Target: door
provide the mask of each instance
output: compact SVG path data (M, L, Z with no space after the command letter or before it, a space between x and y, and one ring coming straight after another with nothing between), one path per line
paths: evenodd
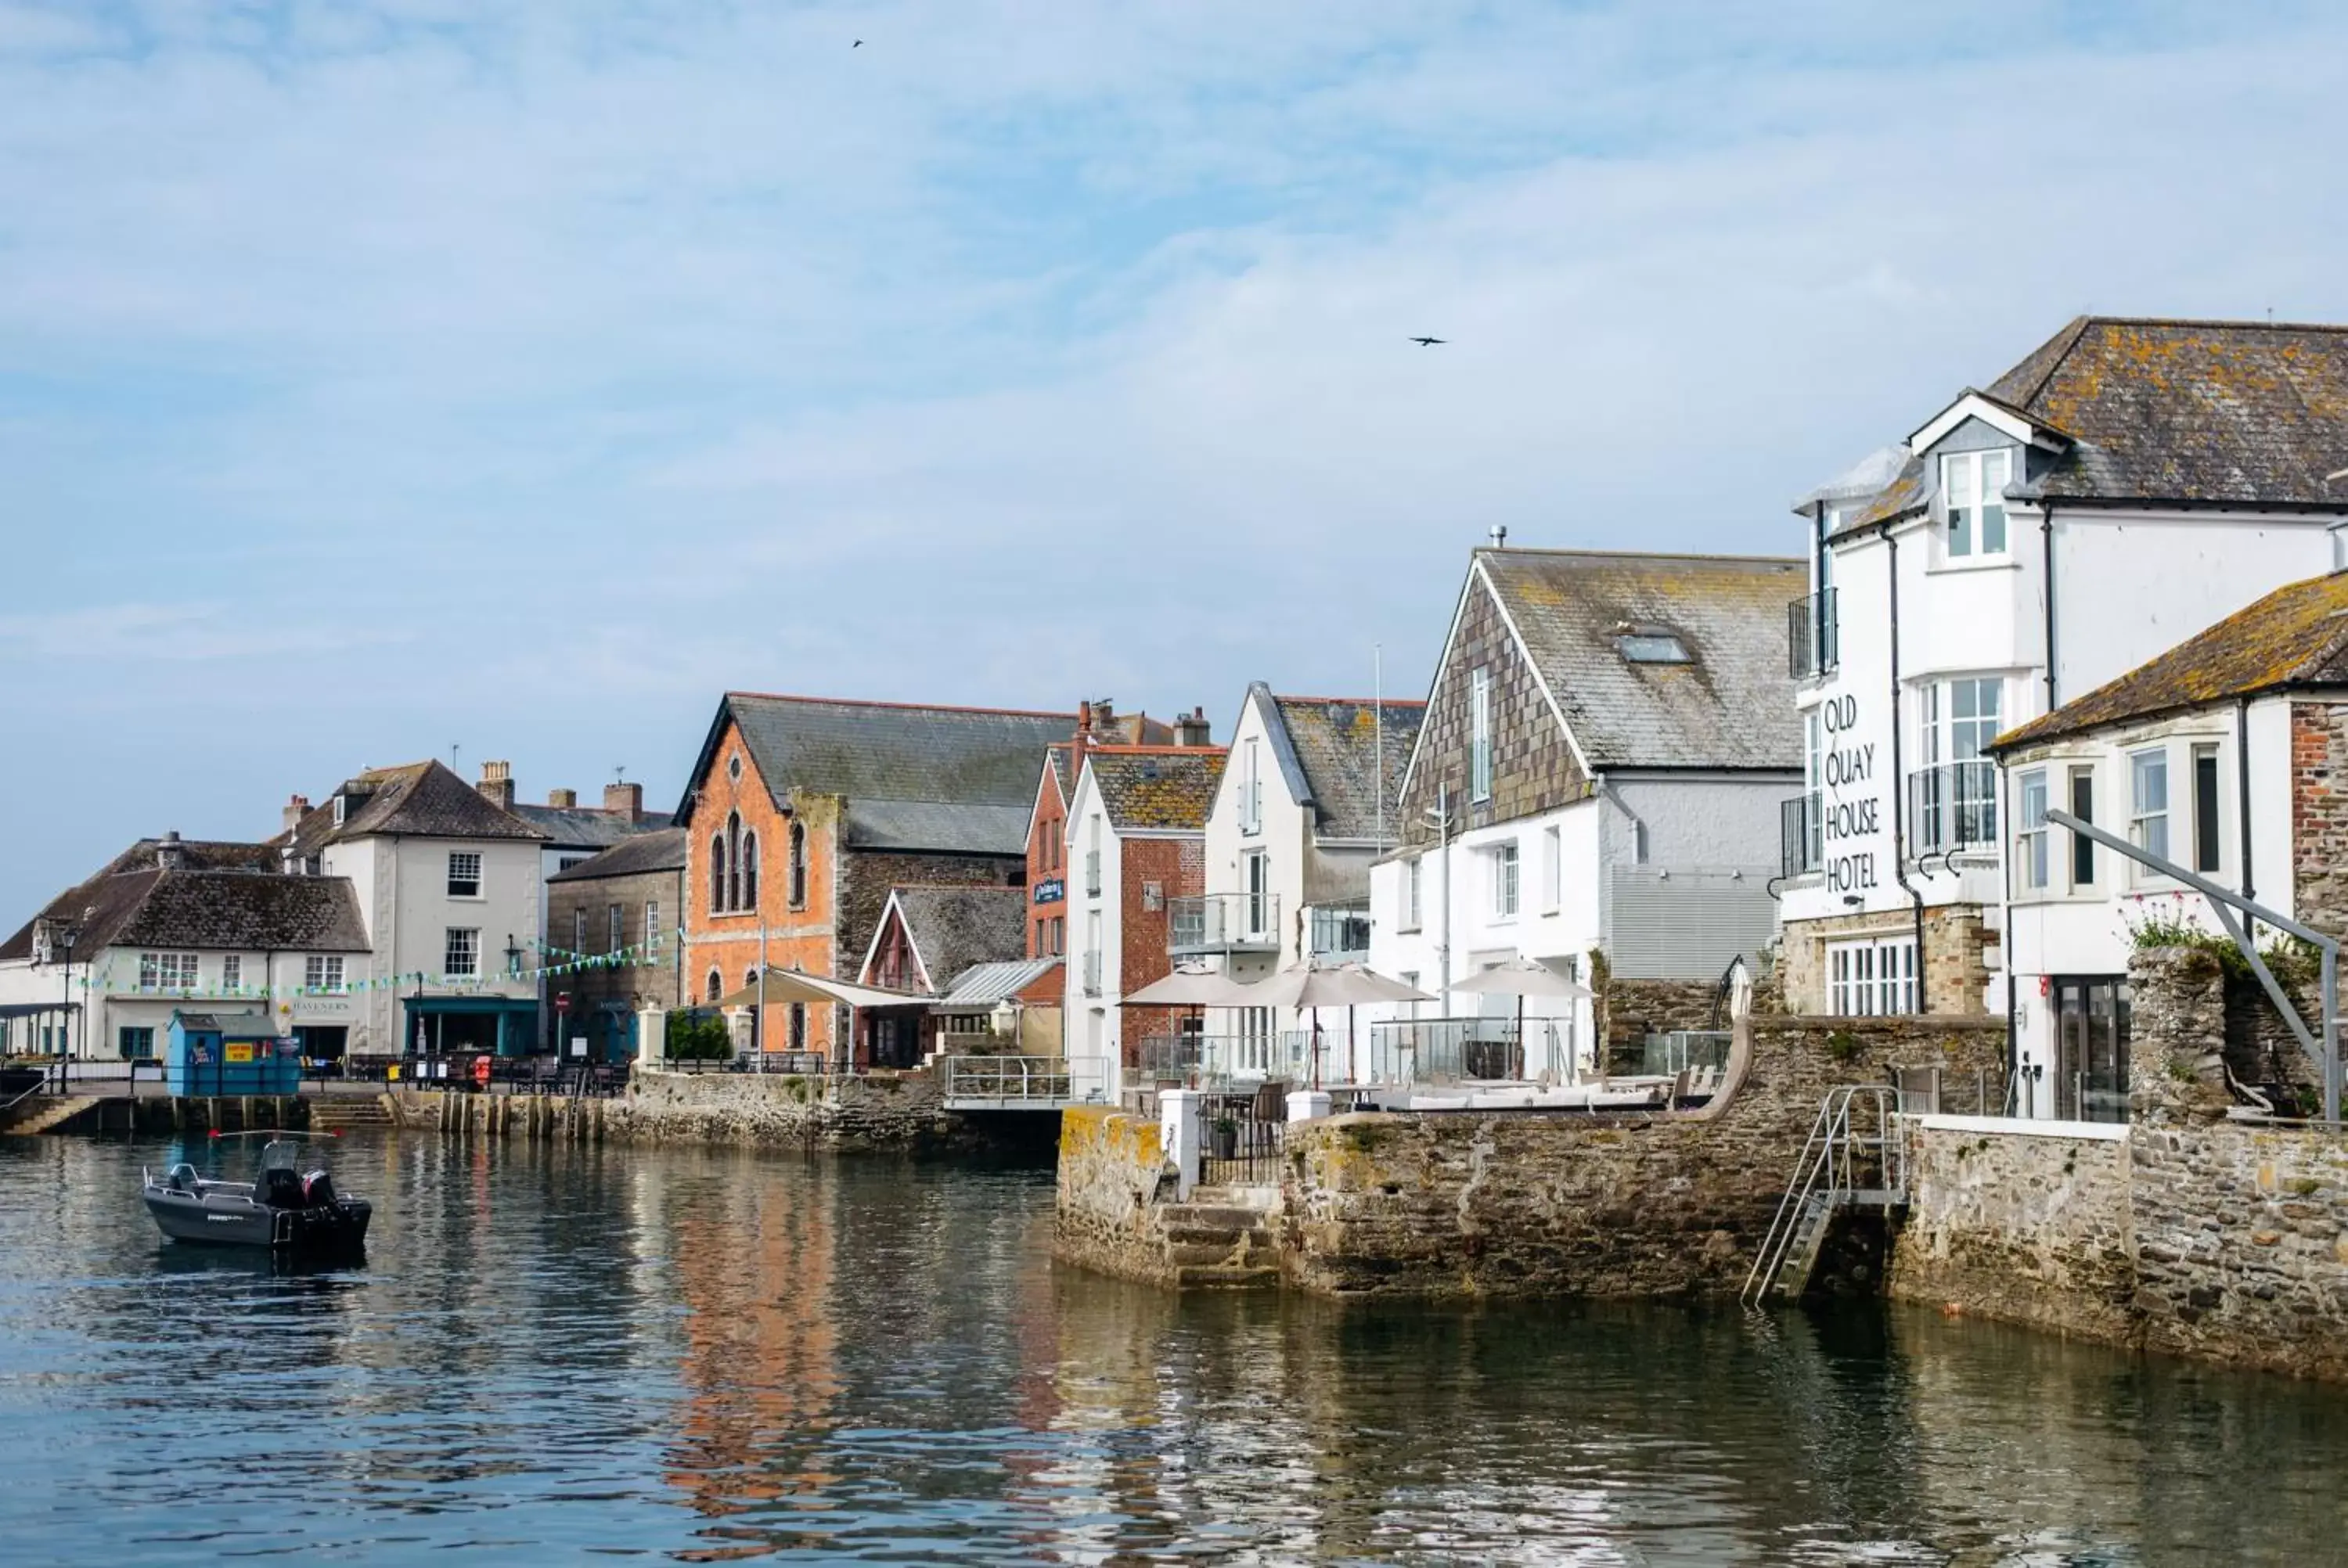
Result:
M2055 1035L2056 1108L2058 1118L2121 1123L2128 1120L2128 1045L2130 1034L2130 992L2125 976L2055 977L2052 983Z

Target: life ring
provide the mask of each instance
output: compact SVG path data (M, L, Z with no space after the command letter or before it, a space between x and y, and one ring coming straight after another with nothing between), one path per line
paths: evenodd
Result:
M485 1089L489 1083L491 1073L491 1060L488 1055L478 1056L473 1067L472 1075L477 1085Z

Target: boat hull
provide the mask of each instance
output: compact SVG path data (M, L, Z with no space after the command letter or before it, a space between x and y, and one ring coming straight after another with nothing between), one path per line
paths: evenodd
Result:
M289 1254L362 1251L372 1207L365 1199L339 1199L330 1204L303 1210L267 1206L241 1196L216 1194L202 1195L150 1188L143 1194L148 1207L164 1235L173 1240L201 1245L254 1246Z

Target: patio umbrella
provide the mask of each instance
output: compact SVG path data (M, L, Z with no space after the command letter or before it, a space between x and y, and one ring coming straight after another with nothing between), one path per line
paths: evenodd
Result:
M1119 1006L1228 1007L1256 1005L1257 994L1253 988L1220 972L1178 969L1121 998Z
M1512 996L1517 998L1517 1039L1521 1050L1523 1036L1524 999L1529 996L1573 999L1586 999L1595 995L1590 989L1534 960L1519 958L1483 969L1449 983L1449 990L1460 993ZM1578 1079L1578 1062L1568 1064L1574 1076Z
M935 999L925 994L899 993L808 975L801 971L775 969L762 972L757 981L717 999L712 1006L722 1008L743 1008L793 1002L817 1004L843 1003L853 1008L896 1007L916 1005Z
M1316 1043L1313 1054L1313 1088L1319 1087L1318 1010L1321 1006L1344 1006L1348 1010L1348 1046L1350 1058L1354 1043L1354 1008L1366 1002L1433 1000L1433 997L1400 980L1376 973L1362 965L1323 966L1309 960L1284 968L1266 979L1246 988L1247 1005L1290 1007L1313 1010Z

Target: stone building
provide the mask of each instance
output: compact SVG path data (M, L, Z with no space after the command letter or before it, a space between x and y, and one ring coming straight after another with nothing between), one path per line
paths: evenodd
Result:
M2135 1007L2128 973L2137 948L2189 940L2228 943L2206 897L2176 877L2048 822L2047 809L2061 806L2181 869L2333 937L2348 936L2348 574L2333 573L2281 588L2124 675L2001 737L1993 747L2013 828L2006 845L2013 879L2002 907L2015 982L2012 1011L2018 1113L2047 1118L2125 1122L2132 1095L2164 1086L2131 1083L2128 1068ZM2225 1077L2269 1102L2302 1100L2314 1066L2294 1044L2219 1024L2201 1031L2207 1040L2227 1040ZM2313 1029L2316 997L2302 988L2302 1004Z
M1067 971L1064 1020L1069 1057L1097 1064L1112 1096L1121 1086L1123 1071L1141 1066L1141 1041L1172 1032L1175 1020L1168 1009L1124 1009L1120 998L1170 972L1175 912L1204 888L1204 825L1227 755L1212 746L1093 746L1085 755L1067 817L1067 859L1076 875L1068 900L1078 927Z
M675 813L688 845L685 895L687 1000L706 1002L743 988L769 966L851 981L865 957L892 888L911 884L1025 887L1039 758L1075 732L1076 715L736 693L722 698ZM805 1020L804 1049L840 1059L846 1009L817 1009ZM757 1048L782 1050L788 1023L778 1004L755 1009L752 1030Z
M675 1009L685 996L682 931L685 846L684 829L662 828L631 835L549 877L549 957L562 971L546 976L551 1027L565 1048L583 1040L588 1058L601 1061L628 1061L636 1052L636 1017L642 1008Z
M1785 601L1802 582L1798 560L1498 548L1475 551L1399 791L1399 845L1372 873L1372 967L1444 998L1451 979L1522 958L1584 980L1591 953L1603 953L1617 981L1700 982L1706 989L1771 939L1776 915L1767 886L1779 807L1801 784L1798 735L1779 638ZM1530 999L1518 1071L1563 1077L1590 1057L1595 1026L1586 999ZM1466 1005L1420 1004L1457 1020L1442 1035L1410 1019L1427 1050L1492 1037L1482 1019L1515 1015L1515 999L1493 996ZM1370 1035L1371 1050L1405 1039L1398 1019Z
M1807 590L1787 606L1787 655L1796 681L1807 782L1780 825L1784 994L1795 1012L2005 1012L2010 1002L2001 922L2007 839L1989 745L1994 736L2131 669L2281 584L2334 566L2348 490L2327 477L2343 463L2340 409L2348 406L2348 332L2339 327L2080 317L1982 390L1963 389L1895 444L1796 504L1806 531Z

